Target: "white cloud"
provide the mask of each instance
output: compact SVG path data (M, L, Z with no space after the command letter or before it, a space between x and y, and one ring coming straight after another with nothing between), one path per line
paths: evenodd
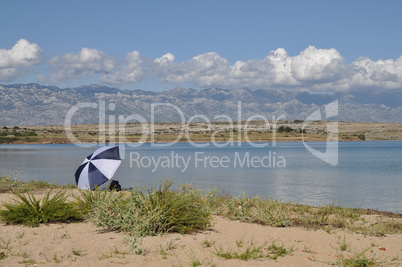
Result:
M31 43L24 39L20 39L10 50L4 49L0 49L0 81L10 81L20 76L25 75L29 68L40 62L42 53L42 49L35 43Z
M155 60L154 63L154 75L158 77L163 82L178 84L185 82L189 82L194 83L200 86L214 86L222 84L230 71L230 67L226 59L220 57L217 53L209 52L194 57L188 61L176 63L173 55L169 54Z
M145 76L147 72L147 68L149 60L141 56L138 51L133 51L126 55L125 59L126 65L120 66L112 72L103 74L101 78L101 82L112 84L124 84L135 83L141 81Z
M163 65L167 64L171 62L174 62L175 58L174 54L168 53L159 58L157 58L153 61L156 63L160 63L159 64Z
M286 50L282 48L278 48L277 50L270 52L266 58L266 61L269 61L273 65L273 69L271 71L272 78L271 81L273 85L296 85L297 81L293 78L292 73L292 58L288 56Z
M298 55L292 58L292 74L295 79L301 82L311 82L315 83L325 81L330 81L335 79L341 75L345 67L344 60L337 50L333 49L317 49L313 46L309 46L308 48L303 51Z
M107 56L106 53L96 49L82 48L79 53L70 53L63 55L55 57L49 60L51 67L51 71L50 75L46 77L42 76L39 76L39 80L42 82L51 82L53 83L71 81L78 78L86 76L90 76L94 74L102 74L111 72L115 68L117 61L111 57Z
M152 75L159 78L163 82L179 84L184 83L192 83L201 87L242 88L247 87L252 89L263 88L292 88L296 90L326 91L333 90L345 90L366 87L402 88L402 56L396 60L380 60L375 62L366 58L361 58L350 64L345 64L344 59L336 49L318 49L312 45L291 58L283 48L271 51L264 59L257 59L246 61L237 61L231 66L226 59L213 52L204 53L184 62L174 62L175 56L169 53L153 61Z
M389 59L387 60L382 60L374 61L368 58L360 58L355 61L351 64L354 70L353 76L349 79L344 82L349 84L351 88L356 87L381 87L391 89L402 88L402 55L396 60Z
M120 64L118 60L97 49L83 48L79 52L56 56L48 61L50 71L48 75L38 75L39 82L49 82L54 83L71 81L96 74L100 76L100 83L117 85L137 83L148 77L159 79L161 82L179 85L184 84L192 84L199 87L216 87L232 89L246 87L251 89L264 88L279 88L283 89L321 91L340 90L350 90L366 88L402 89L402 56L395 60L391 59L374 61L368 58L359 58L350 64L346 64L341 54L335 49L318 49L313 46L309 46L297 55L291 56L282 48L270 51L265 58L240 61L230 64L228 60L215 52L209 52L195 56L187 61L177 62L174 54L168 53L153 60L143 56L137 51L129 52ZM21 38L11 49L0 49L0 81L10 81L24 74L41 60L42 50L39 46Z
M251 88L265 88L275 86L280 86L284 87L293 86L301 86L308 83L325 81L337 76L342 69L343 65L343 59L335 49L326 50L309 47L306 50L301 52L299 56L290 57L284 49L280 48L271 52L263 59L258 59L246 61L237 61L231 66L226 59L213 52L206 53L195 57L188 61L177 63L174 62L174 56L170 54L169 59L173 58L173 60L168 60L166 55L154 61L156 72L161 81L173 83L191 82L202 87L210 86L230 88L248 87Z

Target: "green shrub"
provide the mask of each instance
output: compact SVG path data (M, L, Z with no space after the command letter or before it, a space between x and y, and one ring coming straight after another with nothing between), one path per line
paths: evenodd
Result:
M184 186L179 190L169 190L172 184L172 181L166 181L158 186L150 187L144 190L137 188L132 191L130 196L122 197L121 193L108 193L110 197L104 198L100 198L92 203L91 209L87 217L94 224L99 227L104 227L109 230L119 230L132 233L138 236L155 235L168 232L172 232L189 233L193 231L206 229L210 223L211 219L211 213L206 202L197 190L188 186Z
M27 195L27 196L20 193L14 193L17 199L14 199L14 203L4 205L5 209L0 210L0 217L4 222L9 223L22 224L32 226L37 226L41 223L75 221L82 220L81 214L74 204L67 202L67 197L65 191L59 191L52 197L50 197L51 191L48 191L41 201L36 199L32 192Z
M23 134L26 136L38 136L38 134L36 132L32 131L31 132L27 132Z
M90 210L91 210L95 203L97 204L102 203L110 199L114 194L106 190L99 190L97 189L93 191L91 190L80 190L80 196L76 197L75 196L77 208L81 211L82 214L88 214ZM116 194L115 197L123 197L123 195L121 194Z
M88 220L98 227L103 227L110 231L115 231L115 230L133 233L137 236L153 235L167 231L167 225L164 224L162 207L156 207L147 211L145 208L140 205L136 205L130 197L121 197L121 193L114 193L105 191L104 196L108 197L95 197L89 206L90 208L87 218ZM146 203L146 206L149 207L148 198L141 200L141 203ZM101 194L96 196L102 196Z
M209 226L211 219L211 212L206 201L198 190L188 185L184 185L179 191L168 191L164 194L160 194L160 201L165 208L165 213L168 218L169 226L173 232L189 233L195 230L204 230Z
M292 128L288 126L283 126L283 125L278 128L278 132L292 132L293 130Z

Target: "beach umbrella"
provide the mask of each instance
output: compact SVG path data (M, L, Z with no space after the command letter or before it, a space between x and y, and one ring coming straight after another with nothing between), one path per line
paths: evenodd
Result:
M98 149L92 154L85 158L84 162L80 165L75 174L76 183L80 189L92 189L105 183L111 179L114 174L119 166L121 162L119 151L119 146L113 147L103 147Z

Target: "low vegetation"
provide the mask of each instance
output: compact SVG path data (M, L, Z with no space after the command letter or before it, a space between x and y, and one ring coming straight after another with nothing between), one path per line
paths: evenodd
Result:
M59 185L50 183L43 181L37 181L31 180L27 181L21 180L17 178L13 178L10 174L9 176L0 177L0 193L17 193L34 192L43 190L56 189L61 189L76 188L76 185L70 184L72 185Z
M170 190L173 181L168 180L157 187L153 186L146 188L135 188L128 196L113 192L96 193L98 192L84 193L87 199L89 194L100 194L109 195L106 197L95 197L96 200L92 202L90 211L86 218L97 226L104 227L108 230L116 230L133 233L138 236L155 235L168 232L190 233L191 232L205 229L210 225L211 219L211 212L200 192L196 189L190 186L182 186L180 189Z
M34 130L30 130L26 129L22 130L17 126L13 127L15 128L9 129L7 127L3 127L3 131L0 131L0 144L3 143L12 143L16 141L31 142L36 142L39 140L38 135Z
M14 203L8 203L4 205L4 209L0 210L0 217L4 222L9 223L22 224L30 226L37 226L41 223L74 221L78 221L83 219L81 212L77 209L75 204L67 201L67 196L65 191L60 191L50 198L51 191L50 191L40 200L36 199L32 192L25 195L21 193L14 193L17 198L14 201Z
M347 246L345 235L341 242L340 236L338 242L339 248L335 248L339 251L336 262L328 262L329 265L353 267L370 266L384 266L386 262L385 260L379 258L374 255L370 255L369 252L370 248L367 248L360 251L352 252L348 245Z
M159 185L151 185L147 187L137 187L132 190L118 192L106 190L82 191L74 197L69 197L65 189L73 186L59 186L42 182L23 182L3 176L0 180L0 192L7 192L14 193L16 198L14 202L3 205L0 212L0 219L7 223L18 223L36 226L40 223L71 221L86 219L95 225L110 231L122 231L141 237L148 235L156 235L170 232L187 233L207 229L211 224L211 214L223 216L234 220L278 227L289 227L296 226L311 229L323 229L330 232L334 229L346 229L367 235L382 236L388 234L402 234L402 214L396 213L379 212L355 208L343 207L333 204L320 207L316 207L291 203L286 203L268 198L242 196L234 197L218 191L202 192L189 185L183 185L172 189L172 180L162 181ZM60 190L52 196L51 191L47 192L41 200L35 198L33 191L56 188ZM366 214L375 214L382 215L380 219L366 221ZM29 194L22 194L28 190Z
M33 227L46 223L88 221L106 231L119 231L127 233L125 239L128 249L123 251L116 248L108 253L101 252L100 260L115 257L123 258L129 255L145 255L153 251L142 243L144 237L172 232L186 234L206 229L212 224L212 214L218 215L234 220L278 227L301 227L311 229L323 229L330 232L334 229L345 229L367 235L402 234L402 213L383 213L370 210L344 207L334 204L321 207L315 207L290 203L286 203L268 198L240 196L236 197L217 191L203 192L190 185L183 185L173 188L171 180L162 181L158 184L145 187L139 187L126 191L95 190L91 191L82 190L74 194L65 187L39 182L23 182L3 176L0 180L0 188L14 195L14 200L0 206L0 221L9 224L19 224ZM200 258L190 249L188 255L191 266L208 265L214 266L212 255L216 259L249 261L250 260L274 260L299 252L300 248L285 245L279 240L264 241L257 242L243 238L229 244L206 238L199 241L202 249L210 254L210 259ZM309 253L307 259L314 262L338 266L382 266L387 261L382 257L377 257L372 248L355 250L351 242L347 242L345 234L337 237L337 245L330 247L336 251L336 257L328 261L320 261L312 250L305 243L302 252ZM20 263L27 264L43 263L30 258L31 254L21 249L26 243L24 239L27 234L23 232L18 232L15 240L0 238L0 261L9 257L22 257ZM164 260L176 255L177 251L185 248L180 243L180 236L157 246L156 255ZM47 262L58 263L83 257L89 253L86 249L73 247L66 255L55 252L53 256L46 258ZM57 233L57 238L64 239L73 238L66 230ZM396 255L391 261L400 262ZM376 214L381 216L365 216L368 214ZM36 231L32 235L39 235ZM18 250L15 246L18 242Z
M272 226L279 227L299 226L309 229L323 229L329 232L333 229L347 229L355 232L364 233L368 235L381 236L388 234L402 234L402 214L392 213L384 213L356 208L343 207L339 205L332 204L319 207L290 203L286 203L270 198L265 198L257 197L251 198L244 195L241 197L235 197L215 192L210 192L208 200L213 213L235 220ZM386 215L383 221L368 222L363 215L374 213Z
M235 259L244 260L265 258L272 259L277 259L278 257L282 257L292 252L293 248L288 249L283 246L285 245L277 245L274 240L269 246L267 241L263 245L258 245L251 241L249 245L244 248L246 249L241 250L242 246L238 246L238 251L224 250L221 246L216 250L215 255L216 255L225 259Z

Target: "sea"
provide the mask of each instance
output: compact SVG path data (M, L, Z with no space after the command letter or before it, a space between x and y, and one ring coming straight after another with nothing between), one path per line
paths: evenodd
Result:
M320 206L328 204L374 209L383 211L402 212L402 141L350 141L336 143L331 146L324 142L228 143L216 143L194 144L188 143L156 144L152 143L136 144L120 144L121 164L113 178L126 188L140 186L157 185L161 180L172 179L174 185L191 184L202 190L217 190L239 196L244 195L266 197L288 202ZM40 180L58 184L75 184L75 172L84 160L88 156L101 146L113 146L113 144L9 144L0 146L0 175L23 180Z

